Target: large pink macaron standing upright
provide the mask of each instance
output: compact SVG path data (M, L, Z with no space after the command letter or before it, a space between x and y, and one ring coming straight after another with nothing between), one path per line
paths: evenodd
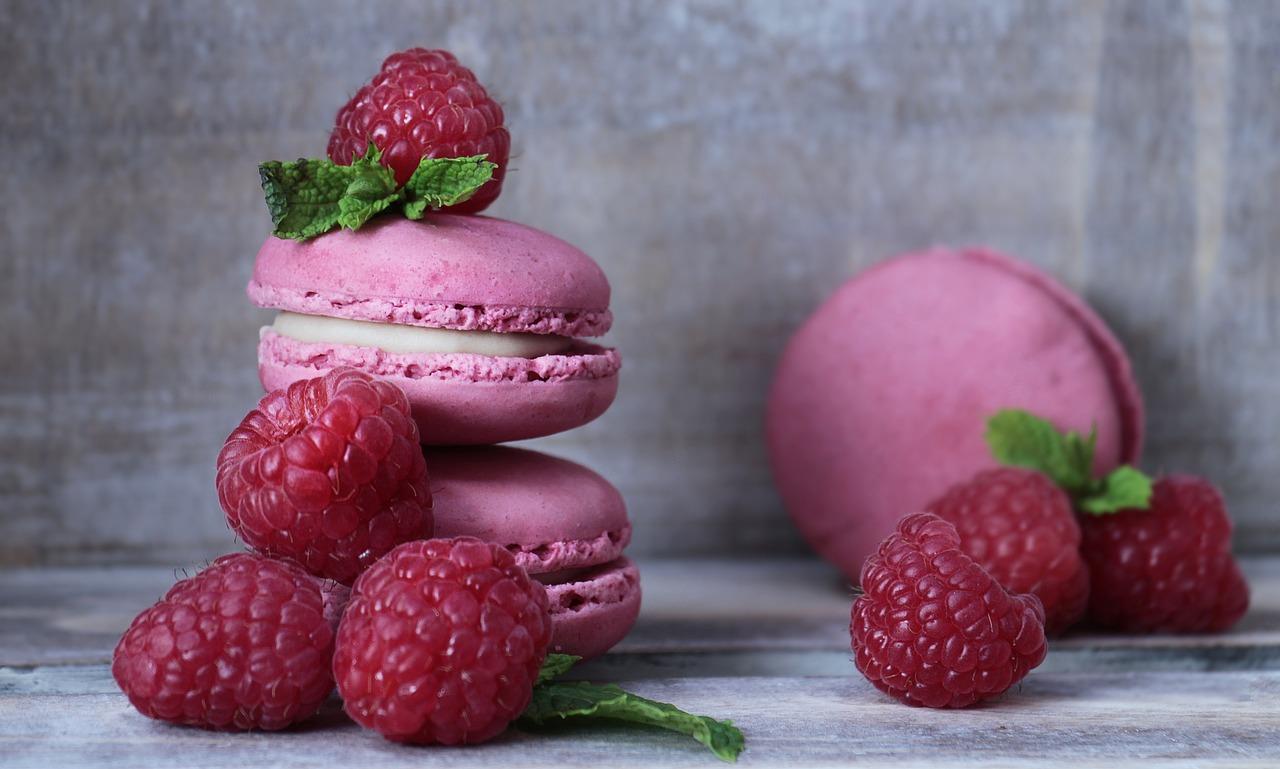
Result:
M992 251L935 249L889 259L847 282L807 320L786 346L769 395L766 422L767 442L775 481L792 519L813 548L856 581L863 562L903 514L914 513L953 484L994 463L984 442L985 419L1002 408L1021 408L1049 418L1061 428L1085 432L1097 425L1096 469L1101 472L1139 457L1143 431L1143 402L1124 349L1100 318L1077 296L1037 268Z
M526 570L545 585L550 599L553 634L551 651L589 658L599 656L620 641L635 623L641 603L640 576L634 564L622 554L632 535L623 498L613 486L595 472L573 462L532 451L507 447L472 447L425 451L431 475L436 537L473 536L506 546Z
M339 230L305 242L269 237L259 252L247 294L257 305L282 311L261 334L258 372L267 391L339 366L351 366L397 383L407 393L424 443L438 445L494 443L549 435L585 424L604 412L616 396L620 359L617 353L584 340L605 334L611 323L609 283L596 263L580 250L546 233L516 223L488 217L433 214L420 221L388 216L374 219L358 231Z

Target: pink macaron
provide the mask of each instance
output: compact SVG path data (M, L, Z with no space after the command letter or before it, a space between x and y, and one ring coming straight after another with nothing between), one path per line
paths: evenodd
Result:
M585 424L604 412L616 396L620 359L616 351L586 341L604 334L611 324L609 283L597 264L579 249L537 229L490 217L434 214L418 222L392 216L377 218L358 231L339 230L305 242L269 237L258 253L248 295L259 306L281 310L273 325L263 329L259 347L259 375L267 391L339 366L351 366L396 382L408 395L424 444L441 445L493 443L549 435Z
M917 511L950 486L995 463L984 442L985 419L1002 408L1021 408L1047 417L1063 429L1098 430L1097 471L1138 460L1143 434L1143 402L1124 349L1099 317L1074 293L1031 265L985 249L937 249L891 258L848 281L805 322L785 348L769 395L766 420L767 441L775 482L792 519L813 548L855 581L863 562L903 515Z
M553 628L552 651L590 658L599 656L620 641L634 624L640 608L641 592L638 570L623 554L632 534L623 498L611 484L590 469L572 462L533 451L506 447L474 447L426 450L433 497L437 537L469 535L506 546L526 570L545 585L550 601Z

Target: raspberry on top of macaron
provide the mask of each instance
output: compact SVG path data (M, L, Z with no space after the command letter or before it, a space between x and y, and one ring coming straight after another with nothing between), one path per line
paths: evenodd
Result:
M459 157L484 155L497 166L491 179L467 200L446 208L450 213L477 213L489 206L500 194L510 149L510 138L504 123L504 112L470 70L461 64L451 52L417 47L392 54L385 59L378 73L339 110L328 146L328 157L336 163L347 166L364 153L371 141L382 153L382 162L394 171L397 182L404 185L424 157Z

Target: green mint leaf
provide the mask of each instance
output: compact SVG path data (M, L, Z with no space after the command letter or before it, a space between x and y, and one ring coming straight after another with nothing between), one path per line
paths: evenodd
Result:
M271 161L259 165L260 178L274 226L273 234L279 237L303 240L318 236L339 226L356 230L372 217L400 199L393 171L379 163L381 152L371 143L365 155L357 158L348 166L338 165L328 160L304 159L287 163Z
M317 236L340 226L354 230L395 203L404 201L403 212L409 219L419 219L430 209L447 207L467 200L492 177L496 164L487 161L484 155L459 158L424 158L403 188L396 184L393 170L381 164L381 152L371 141L364 155L355 158L349 166L341 166L327 160L303 159L288 163L269 161L258 166L275 236L303 240Z
M411 219L421 219L427 209L437 209L457 204L469 199L481 186L490 180L497 165L484 159L484 155L456 158L423 158L404 186L404 214Z
M1065 438L1070 465L1083 474L1086 479L1092 480L1092 464L1096 449L1097 437L1096 423L1091 428L1088 438L1083 440L1080 435L1073 431L1066 432Z
M989 419L986 438L993 455L1003 464L1026 467L1043 472L1072 496L1074 504L1084 513L1102 515L1129 508L1148 509L1152 492L1152 479L1131 466L1118 467L1103 479L1093 479L1092 465L1097 443L1096 424L1085 439L1075 432L1062 433L1046 420L1021 410L1003 410Z
M351 165L351 178L339 201L339 212L338 223L343 227L354 230L359 229L368 219L384 210L403 196L397 188L393 170L380 163L381 152L371 142L364 156L354 159Z
M564 674L580 661L581 657L574 655L551 653L545 659L536 679L535 686L546 683Z
M273 234L278 237L302 240L322 234L337 226L341 212L339 204L353 176L351 167L337 165L328 160L300 159L293 162L270 161L259 165L260 179L274 227Z
M1093 488L1092 465L1096 433L1091 433L1087 440L1075 433L1063 434L1048 421L1021 410L1009 409L998 412L988 420L985 438L993 455L1002 464L1031 468L1042 472L1073 496L1088 492Z
M654 726L688 735L709 748L719 759L733 763L744 748L744 738L741 732L729 722L689 714L669 704L654 701L628 693L615 685L597 685L581 682L546 683L536 687L530 704L520 719L523 724L537 726L558 720L585 718L613 719Z
M1131 508L1148 509L1153 491L1151 478L1133 467L1126 465L1115 469L1103 479L1095 492L1077 500L1077 504L1082 511L1095 515L1104 515Z

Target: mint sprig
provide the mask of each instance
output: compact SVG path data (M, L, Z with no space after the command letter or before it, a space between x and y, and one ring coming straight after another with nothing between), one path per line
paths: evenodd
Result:
M998 412L987 421L986 441L994 457L1003 464L1033 469L1045 474L1071 496L1077 508L1086 513L1100 515L1131 508L1148 509L1152 494L1152 479L1129 465L1118 467L1102 478L1094 478L1092 467L1097 437L1095 428L1086 438L1073 431L1063 433L1048 421L1023 410L1010 409Z
M355 230L394 204L401 203L404 215L411 219L421 219L429 209L438 209L464 202L491 179L496 166L481 155L457 158L423 158L405 185L397 186L393 170L381 164L381 153L371 142L365 154L344 167L326 159L301 159L291 162L269 161L259 165L260 180L277 237L307 240L339 227Z
M742 733L729 722L690 714L670 704L653 701L630 693L613 684L599 685L583 682L563 682L553 680L570 669L580 659L574 656L553 654L548 656L539 675L530 704L521 716L520 725L536 727L559 721L589 719L611 719L654 726L690 736L707 747L721 760L733 763L746 745Z
M549 653L545 659L536 679L535 686L544 684L565 674L581 660L581 656L553 653Z

